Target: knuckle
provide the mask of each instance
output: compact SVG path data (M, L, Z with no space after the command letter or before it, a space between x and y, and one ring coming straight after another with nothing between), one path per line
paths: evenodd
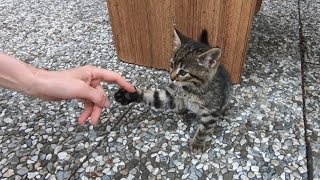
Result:
M93 69L95 67L91 65L86 65L82 67L84 68L84 69L88 71Z
M106 100L106 95L103 93L99 93L99 98L101 103L104 103Z

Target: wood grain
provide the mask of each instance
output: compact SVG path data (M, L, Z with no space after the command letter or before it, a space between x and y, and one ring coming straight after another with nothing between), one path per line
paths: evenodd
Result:
M108 0L108 8L111 16L113 33L119 58L127 62L163 69L168 69L173 44L173 27L175 26L180 31L189 36L197 40L203 29L207 29L210 44L215 47L219 47L223 49L222 62L226 67L230 74L232 83L240 83L243 66L245 61L248 41L251 29L252 20L259 0L160 0Z
M159 0L107 0L108 8L111 19L112 29L117 51L119 58L127 62L163 69L168 69L168 60L170 57L173 46L173 15L173 8L171 0L161 0L161 4Z

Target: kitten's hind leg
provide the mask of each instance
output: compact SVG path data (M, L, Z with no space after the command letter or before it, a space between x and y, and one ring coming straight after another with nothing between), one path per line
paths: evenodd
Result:
M189 111L185 112L187 113L181 114L181 116L183 121L187 126L186 130L189 131L193 123L194 122L198 122L198 119L199 117L195 114ZM197 121L195 121L196 119Z
M220 114L215 112L211 113L208 113L208 111L205 111L200 114L200 123L198 128L191 142L191 149L193 153L200 153L204 151L205 149L205 141L207 136L212 133L217 121L219 120L220 116Z

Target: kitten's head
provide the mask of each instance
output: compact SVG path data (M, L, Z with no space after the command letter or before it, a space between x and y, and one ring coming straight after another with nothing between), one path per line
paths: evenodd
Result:
M181 86L189 86L190 88L199 87L205 84L211 80L215 75L218 69L220 63L221 49L217 48L212 48L208 45L197 41L195 41L190 38L185 36L178 31L174 29L174 52L173 56L170 61L170 79L175 83Z

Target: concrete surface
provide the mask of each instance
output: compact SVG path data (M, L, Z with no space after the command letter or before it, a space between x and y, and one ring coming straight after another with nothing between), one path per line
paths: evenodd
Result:
M88 124L81 126L77 124L77 118L82 109L81 104L75 100L59 102L46 102L4 89L0 89L0 179L163 179L319 179L320 156L319 93L320 86L319 15L320 3L312 0L298 1L264 0L261 11L255 17L242 83L232 87L230 109L224 120L220 122L215 134L209 141L210 148L201 155L191 155L188 143L195 130L195 124L189 121L193 117L176 115L168 111L157 110L141 105L133 105L123 107L116 103L103 113L100 124L94 127ZM42 0L23 1L3 0L0 4L0 51L9 54L40 68L63 69L89 64L117 71L136 86L152 89L165 86L169 80L167 72L124 63L117 58L112 37L111 27L105 1L99 0L76 0L66 1ZM117 89L115 85L103 85L111 97Z

